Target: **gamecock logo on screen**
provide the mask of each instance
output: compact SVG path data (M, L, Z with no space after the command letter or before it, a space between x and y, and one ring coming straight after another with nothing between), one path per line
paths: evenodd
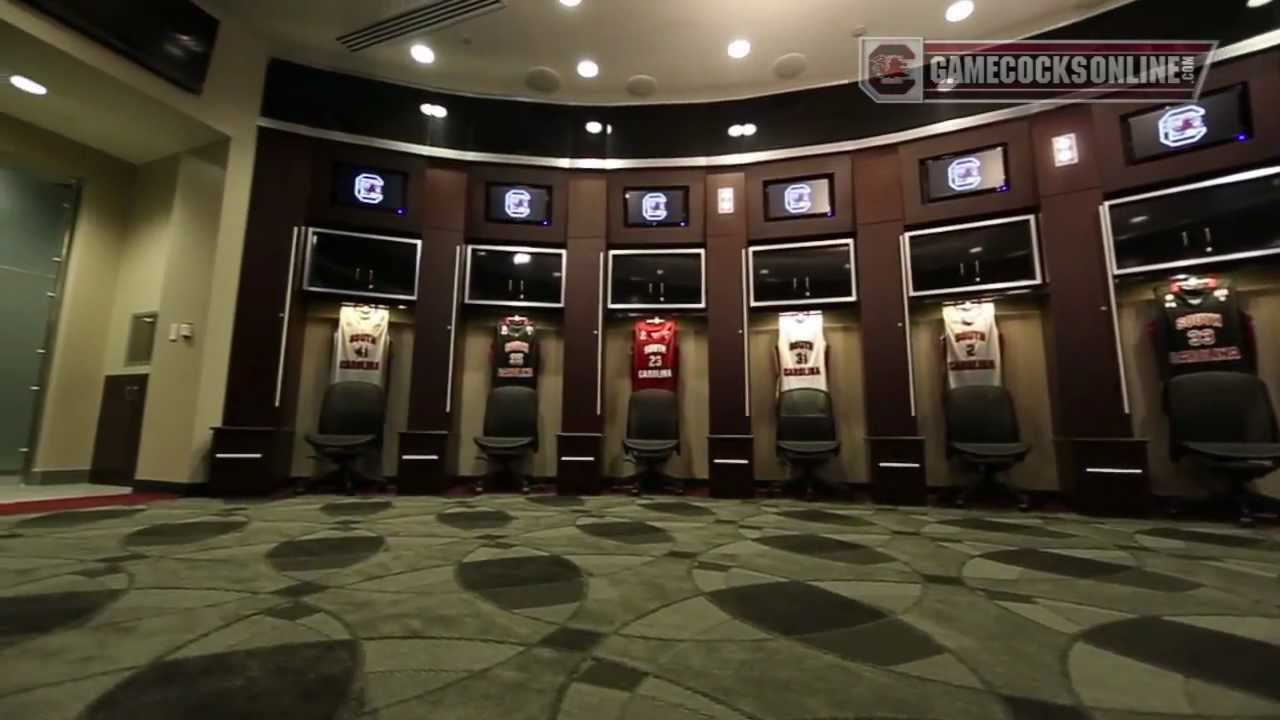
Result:
M509 217L516 218L525 218L529 216L531 212L531 196L529 192L525 190L516 188L507 191L504 198L504 206L505 212Z
M354 179L354 195L358 201L368 204L381 204L384 199L383 189L386 181L380 176L372 173L361 173Z
M784 193L784 205L787 212L793 214L797 214L804 213L810 210L812 206L812 188L806 184L796 184L787 187Z
M948 185L954 190L962 192L976 188L982 183L981 162L977 157L963 157L952 162L948 167Z
M1167 111L1158 122L1159 139L1161 143L1169 147L1180 147L1198 142L1209 132L1205 119L1206 110L1202 107L1197 105L1186 105Z
M646 194L642 199L642 215L648 221L654 222L666 219L668 215L667 204L667 195L655 192Z

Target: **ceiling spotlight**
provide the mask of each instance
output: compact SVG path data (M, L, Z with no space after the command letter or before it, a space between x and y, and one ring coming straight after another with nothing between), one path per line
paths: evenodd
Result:
M589 121L584 125L587 132L594 135L603 132L603 127L602 123L592 120L594 121Z
M738 124L734 124L728 128L728 135L731 137L740 137L744 134L744 129L742 125Z
M35 95L46 95L48 91L45 86L24 76L15 74L10 76L9 81L12 86L24 92Z
M727 52L730 57L736 59L741 59L746 57L751 52L751 43L745 39L736 39L729 43L727 47Z
M757 126L753 123L746 123L741 126L741 131L742 135L747 137L752 136L757 132Z
M420 64L432 64L435 60L435 53L431 48L423 44L419 43L411 46L410 51L411 57Z
M611 124L606 124L606 134L612 134L613 132L613 128Z
M577 73L580 77L587 78L595 78L599 73L599 66L593 60L585 59L578 62L577 67Z
M962 21L968 18L975 11L975 4L973 0L957 0L948 7L945 12L945 16L946 20L953 23Z
M425 103L420 106L420 111L425 115L439 119L447 117L448 113L447 109L443 106L429 103Z
M581 4L581 0L559 0L560 4L570 8L579 6Z
M1249 8L1257 8L1262 7L1270 3L1273 0L1247 0L1246 5Z

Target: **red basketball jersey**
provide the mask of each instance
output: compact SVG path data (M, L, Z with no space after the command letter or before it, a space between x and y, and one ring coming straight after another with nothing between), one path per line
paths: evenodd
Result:
M673 320L654 322L650 320L639 320L634 325L633 348L633 390L650 389L664 389L677 392L678 347L677 340L677 323Z

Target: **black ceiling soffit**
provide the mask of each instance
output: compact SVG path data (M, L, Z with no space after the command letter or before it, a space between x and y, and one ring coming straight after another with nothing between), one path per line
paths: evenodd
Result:
M870 138L1011 106L966 104L878 105L870 100L854 83L720 102L610 106L586 106L454 95L318 69L274 59L268 69L262 116L326 130L466 151L547 157L628 159L693 157L780 149ZM1040 39L1215 39L1225 46L1280 27L1280 2L1261 8L1247 8L1243 0L1141 0L1036 36ZM732 124L752 122L759 126L755 136L732 138L725 132ZM444 119L428 119L418 109L423 102L444 105L450 114ZM591 119L613 126L614 133L590 135L583 127Z
M217 38L219 21L189 0L42 0L24 0L27 4L116 51L180 88L196 94L202 91Z

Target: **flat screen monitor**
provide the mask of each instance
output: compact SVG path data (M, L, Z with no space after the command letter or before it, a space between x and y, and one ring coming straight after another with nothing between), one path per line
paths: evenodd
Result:
M467 250L467 264L465 301L470 304L522 307L528 306L559 307L564 306L564 280L566 252L562 249L474 245L468 245Z
M405 215L408 178L406 173L397 171L343 163L336 163L333 172L333 201L340 205L395 213Z
M486 200L486 219L490 222L549 226L552 220L551 203L552 188L538 185L492 183L487 185Z
M617 250L609 252L609 284L608 307L614 309L678 308L683 309L700 309L705 307L705 290L704 251L700 249L680 249L676 250Z
M1201 95L1198 102L1150 109L1125 116L1123 120L1127 151L1131 162L1138 163L1178 153L1232 142L1247 141L1252 135L1246 86L1239 84Z
M994 192L1003 192L1009 189L1005 145L1000 145L966 152L951 154L924 160L921 164L921 179L925 202L932 202Z
M678 187L676 188L629 188L624 191L625 225L629 227L641 227L688 226L688 187Z
M830 175L813 177L770 181L764 185L766 220L771 221L834 216L832 196L833 179Z
M751 307L780 306L806 306L823 304L852 302L856 300L854 242L851 238L808 242L754 246L749 249Z
M421 241L417 239L375 235L313 228L308 231L303 288L309 291L363 297L403 300L415 300L417 296L418 275Z

